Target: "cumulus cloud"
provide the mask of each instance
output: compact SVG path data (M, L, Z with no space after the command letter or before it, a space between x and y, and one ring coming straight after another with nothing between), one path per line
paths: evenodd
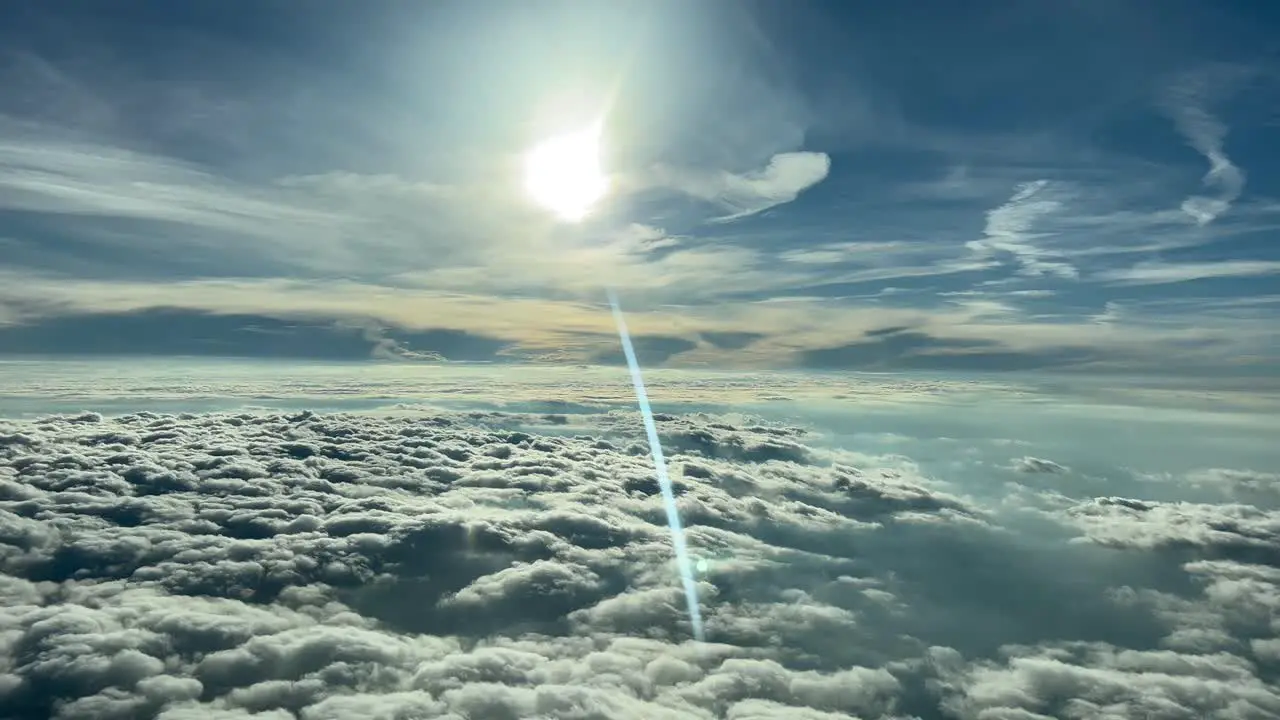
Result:
M1210 547L1269 547L1277 533L1263 511L1175 508L1160 517L1107 498L1062 511L1061 520L1124 552L1160 554L1180 536L1203 553L1178 558L1195 589L1118 586L1118 577L1093 571L1070 545L1053 556L1002 526L1000 514L902 456L873 456L823 449L805 428L746 416L659 414L710 640L693 642L674 570L665 514L635 413L605 412L568 419L508 412L412 412L391 414L139 413L110 417L88 412L0 423L0 707L17 718L547 718L913 718L1094 717L1106 707L1117 717L1262 717L1280 706L1273 686L1278 575L1268 557L1211 553Z
M502 415L440 415L397 419L322 415L161 415L142 413L113 419L87 414L5 425L0 468L0 558L6 614L0 688L21 717L166 717L208 716L401 717L410 712L432 717L736 717L774 705L833 713L889 712L898 683L887 671L822 663L805 668L781 662L804 652L787 641L837 629L856 631L855 612L816 598L778 597L752 578L806 552L790 545L830 544L859 521L842 522L818 482L836 483L816 467L799 429L755 423L737 426L701 416L662 416L695 549L712 560L701 564L704 596L733 595L708 614L721 628L715 645L691 647L672 568L662 509L633 420L625 416L601 416L601 435L565 439L505 429ZM899 501L887 494L867 516L920 507L921 486ZM750 539L748 530L764 513L783 529L773 544ZM737 467L740 485L714 480ZM868 479L859 495L878 499Z
M1107 718L1265 718L1280 712L1280 696L1273 687L1257 677L1251 663L1225 653L1189 656L1165 650L1145 651L1126 650L1099 643L1068 643L1011 649L1006 661L966 664L947 650L935 650L931 659L938 667L948 697L944 705L956 718L994 720L1027 720Z
M1099 497L1077 505L1067 511L1072 521L1084 529L1087 538L1100 543L1117 547L1159 548L1164 547L1196 547L1227 555L1245 553L1280 559L1280 512L1239 503L1219 504L1156 501L1117 497Z
M1209 468L1190 472L1186 479L1192 485L1216 490L1230 497L1255 499L1255 502L1280 499L1280 473L1222 468Z

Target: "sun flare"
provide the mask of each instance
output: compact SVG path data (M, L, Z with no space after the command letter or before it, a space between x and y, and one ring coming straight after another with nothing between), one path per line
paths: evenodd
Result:
M581 221L608 190L608 180L602 171L600 157L600 127L597 125L550 138L537 145L528 152L525 159L525 186L532 199L564 220L574 222Z

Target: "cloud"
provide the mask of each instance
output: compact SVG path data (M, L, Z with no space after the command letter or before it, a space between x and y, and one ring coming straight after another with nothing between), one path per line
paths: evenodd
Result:
M831 159L826 153L807 151L775 153L764 168L742 173L723 172L715 173L700 173L682 170L661 170L658 174L662 182L695 198L720 205L728 214L719 217L716 221L725 222L742 219L795 200L802 192L824 180L830 171Z
M102 355L108 351L139 355L175 352L189 355L367 360L375 351L384 359L434 359L528 363L586 363L616 361L617 339L610 315L599 299L505 297L343 281L249 279L164 282L71 280L0 270L0 314L9 316L0 331L10 352ZM966 301L944 309L917 307L910 295L886 296L873 303L814 297L768 302L739 299L684 305L655 305L655 296L642 296L627 305L629 323L636 338L654 338L652 361L666 361L673 367L758 371L786 367L906 367L998 370L1035 367L1100 368L1190 377L1231 362L1238 372L1252 372L1240 358L1269 356L1260 332L1270 317L1262 312L1227 311L1218 303L1179 309L1176 321L1129 304L1120 320L1101 327L1093 318L1051 317L1019 309L1015 295L999 303ZM894 338L863 334L887 325L910 329ZM721 332L737 339L753 336L754 341L735 347L723 345ZM402 350L388 353L384 338L398 343Z
M1256 260L1223 260L1219 261L1169 263L1151 262L1143 263L1130 267L1099 272L1093 277L1106 281L1132 285L1154 285L1178 283L1205 279L1266 276L1280 273L1280 261Z
M658 290L667 297L726 293L795 283L794 274L779 276L759 268L760 256L745 248L723 245L684 246L657 227L634 221L617 230L593 229L589 241L567 232L521 199L514 174L508 181L454 177L431 181L389 173L369 174L340 171L246 179L220 169L98 142L72 141L47 130L25 130L0 145L0 208L14 221L2 242L9 262L24 270L85 278L164 278L285 277L325 282L336 275L398 285L415 284L441 291L551 297L598 295L602 280L628 292ZM717 172L676 174L680 188L741 218L789 201L826 176L829 159L821 153L780 153L762 170L740 174Z
M99 282L23 276L15 271L12 283L0 284L0 307L13 317L0 330L10 351L101 354L107 350L140 354L179 350L185 354L263 356L368 357L378 342L353 329L374 325L410 352L437 352L449 359L527 361L552 354L569 362L591 362L593 358L609 359L617 349L616 333L606 308L598 302L507 298L335 281L321 283L298 280L210 280L175 282ZM939 317L917 309L884 307L843 307L816 299L789 303L724 302L720 304L628 309L633 335L666 344L656 356L689 365L759 369L795 363L797 351L831 343L830 327L872 329L896 318L913 325L937 323L957 329L972 320L972 312L960 310ZM984 341L998 342L1012 327L992 323L968 328ZM724 337L757 339L739 347L724 346ZM1046 330L1068 335L1072 327L1061 325ZM1032 335L1024 333L1010 336L1025 343ZM1148 347L1156 341L1146 334Z
M645 365L662 365L681 354L697 347L697 342L680 337L647 336L632 339L638 359ZM606 364L625 364L625 358L620 347L611 347L590 357L592 362Z
M134 355L281 358L329 360L491 360L512 342L499 338L437 327L419 330L392 329L374 321L351 318L325 319L237 314L217 314L170 308L156 308L134 312L70 314L0 327L0 343L9 353L37 355L116 356Z
M1199 225L1207 225L1228 211L1243 192L1246 179L1244 171L1234 164L1224 151L1224 144L1228 131L1227 126L1206 108L1212 101L1226 93L1239 82L1240 72L1224 68L1217 72L1206 72L1183 76L1170 87L1164 97L1165 110L1172 116L1176 127L1189 145L1205 157L1211 166L1201 181L1206 188L1215 191L1217 195L1192 195L1183 201L1181 209Z
M684 481L687 515L708 517L705 541L742 546L737 557L715 562L701 581L708 599L727 581L741 598L709 616L722 618L722 641L702 649L688 646L680 602L669 582L670 552L658 497L626 489L646 474L647 457L628 448L639 436L629 423L603 425L607 438L560 438L486 428L449 414L396 420L324 415L163 415L145 413L112 419L89 413L18 425L27 441L0 449L0 591L8 620L0 658L5 706L25 718L60 712L135 717L178 717L199 713L298 713L303 717L393 716L397 708L483 718L500 712L568 718L589 708L608 717L718 717L747 701L766 700L780 707L878 715L891 711L900 683L886 670L840 666L797 669L763 658L796 652L755 645L769 637L823 632L812 623L853 616L817 599L777 604L750 577L799 551L755 543L733 529L747 502L692 476ZM755 424L735 427L697 416L662 419L677 462L700 457L712 467L766 463L773 488L800 487L807 473L791 428ZM805 530L803 503L770 511L799 538L831 532L821 524ZM712 438L682 451L679 439L698 432Z
M1065 261L1048 259L1052 254L1037 246L1036 240L1044 236L1033 232L1038 222L1059 212L1064 205L1059 188L1049 181L1041 179L1019 185L1006 203L988 212L983 238L968 242L967 246L979 257L990 257L998 253L1010 253L1025 275L1050 275L1071 279L1078 277L1077 269Z
M1261 559L1272 563L1280 561L1280 512L1239 503L1217 504L1180 502L1176 503L1117 497L1099 497L1069 508L1066 512L1069 519L1083 529L1090 540L1113 547L1170 548L1194 547L1211 551L1214 557Z
M800 363L805 368L852 368L875 369L904 368L931 370L950 368L974 370L1009 370L1063 367L1086 364L1097 356L1089 348L1081 346L1050 347L1027 350L1011 347L992 339L969 337L942 337L918 330L902 328L889 328L866 335L861 339L844 345L807 350L802 353Z
M317 227L336 217L317 208L307 210L254 197L222 179L180 162L104 146L57 141L7 140L0 144L0 189L0 208L8 210L148 219L267 238L276 223L302 223Z
M354 329L359 330L365 340L373 344L370 353L370 357L380 360L429 361L444 361L449 358L437 350L416 350L406 347L401 340L385 336L386 328L372 321L364 323L351 323ZM471 339L463 337L454 334L454 339ZM503 345L499 344L495 350L500 350ZM339 327L346 325L341 323ZM446 332L446 336L452 335Z
M899 241L888 241L884 242L834 243L783 250L778 256L787 262L805 265L826 265L844 262L850 259L871 256L877 256L910 250L912 244Z
M0 209L25 222L11 228L11 263L75 266L75 258L62 255L77 246L61 236L71 228L78 242L104 248L116 263L138 257L132 268L135 274L158 262L180 267L193 256L211 269L226 261L219 254L234 246L268 262L273 270L282 262L294 264L307 258L290 255L291 240L310 238L311 260L322 263L333 248L334 230L350 219L280 188L250 188L197 166L102 144L80 142L16 132L0 144ZM166 256L156 259L157 250L166 250ZM8 126L0 115L0 127Z
M602 278L616 278L624 288L635 282L685 283L689 263L732 275L741 257L705 248L676 248L665 269L659 266L675 244L661 229L638 223L594 233L586 243L522 200L514 172L478 180L456 177L433 181L390 173L330 172L243 178L223 169L123 148L106 142L70 141L48 131L16 133L0 145L0 209L10 221L3 240L7 261L24 270L84 278L176 279L268 277L325 282L336 276L400 285L416 274L435 289L496 294L597 295Z
M1065 643L1035 647L1011 648L1007 661L966 665L946 650L935 650L933 660L941 669L943 680L951 695L943 706L956 717L968 719L1046 720L1050 718L1131 717L1164 717L1261 718L1280 711L1280 699L1273 687L1256 676L1250 663L1227 653L1189 656L1165 650L1133 651L1098 643Z
M379 326L381 335L341 356L431 360L449 353L404 342L400 329L458 331L508 344L488 359L609 360L613 347L607 319L596 306L602 281L614 284L640 313L640 333L681 343L683 351L658 353L673 364L760 368L803 364L806 353L854 343L876 313L894 315L949 343L986 342L1039 360L970 354L930 353L930 367L1081 365L1097 360L1130 367L1151 366L1178 342L1167 318L1132 314L1112 323L1116 333L1099 334L1087 317L1066 315L1040 325L1009 296L1001 300L1015 311L996 315L974 303L958 310L931 305L921 293L878 297L873 307L851 301L866 283L936 283L959 288L1009 258L1024 276L1071 277L1078 263L1087 278L1134 286L1185 275L1259 275L1273 272L1266 260L1233 260L1221 265L1107 267L1092 272L1072 230L1106 218L1065 218L1065 203L1082 195L1078 184L1040 179L1021 187L1011 200L988 213L985 239L971 242L967 259L954 257L932 245L897 239L828 242L820 232L812 246L780 248L724 228L699 238L640 223L585 238L567 238L508 197L510 188L417 180L393 174L328 172L246 180L217 169L29 129L14 135L0 156L6 201L16 221L3 244L13 266L0 315L50 339L54 329L77 324L102 336L116 311L146 315L166 306L265 318L263 326L300 320ZM706 198L721 198L730 214L796 196L783 189L817 154L781 153L770 171L689 175ZM1199 345L1205 366L1264 352L1242 346L1260 330L1217 331L1207 317L1179 314L1180 335L1222 335L1219 346ZM719 346L720 333L758 336L742 347ZM241 337L242 355L271 356L269 332L258 350ZM765 309L755 298L798 298L804 301ZM35 317L69 316L38 332ZM317 358L334 356L317 343L298 343L320 351ZM831 337L831 327L848 329L848 337ZM1115 350L1128 337L1136 349ZM1083 348L1053 360L1063 348Z
M1066 467L1053 461L1029 456L1025 456L1014 461L1013 468L1018 472L1028 474L1062 474L1068 471Z
M1280 473L1270 473L1251 470L1239 470L1223 468L1208 468L1188 474L1187 481L1194 485L1216 489L1231 497L1251 497L1260 499L1280 494Z
M77 411L87 405L118 410L185 410L191 407L269 407L291 411L299 407L349 409L416 407L427 401L454 407L470 407L499 398L500 405L548 414L547 427L580 413L594 413L617 402L628 405L635 399L625 373L615 366L567 366L558 364L488 365L481 367L465 363L434 364L429 378L413 363L352 364L344 362L291 362L205 358L65 358L57 362L41 357L0 360L7 382L0 413L19 415ZM645 368L654 403L697 408L724 407L781 400L815 403L855 397L878 405L969 396L976 387L999 397L1020 387L995 378L965 381L909 379L890 381L884 378L855 384L831 375ZM109 387L99 382L104 375L114 378Z
M1010 496L997 484L992 505L901 454L878 456L820 445L813 429L738 415L660 413L657 417L687 528L711 642L692 643L640 422L632 411L583 414L556 426L541 415L497 412L237 413L66 414L0 424L0 701L16 717L207 717L394 718L410 713L440 717L754 718L1079 717L1108 705L1134 712L1158 707L1203 717L1226 717L1227 708L1274 712L1280 699L1267 681L1280 576L1268 556L1221 556L1233 546L1271 547L1280 533L1234 505L1176 506L1157 518L1155 502L1095 500L1052 516L1134 558L1125 562L1090 554L1088 544L1041 543L1001 508ZM1172 549L1194 587L1142 568L1163 563ZM1221 469L1213 477L1255 477Z
M702 339L718 348L733 350L741 349L766 336L757 332L742 331L734 332L705 331L699 334Z

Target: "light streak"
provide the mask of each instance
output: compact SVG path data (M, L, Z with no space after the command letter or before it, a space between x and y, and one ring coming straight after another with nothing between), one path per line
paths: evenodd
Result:
M681 579L694 638L704 642L705 638L692 564L688 552L684 534L651 407L631 339L619 301L614 291L610 288L607 292L611 308L633 384L664 503L679 575Z

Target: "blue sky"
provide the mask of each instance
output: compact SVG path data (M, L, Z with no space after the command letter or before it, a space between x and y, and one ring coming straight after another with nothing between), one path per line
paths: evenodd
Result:
M1278 354L1280 182L1274 139L1280 117L1280 10L1265 2L921 2L902 7L870 2L672 2L91 3L15 3L0 38L0 353L192 355L577 363L618 361L602 288L619 288L645 363L726 369L1039 370L1218 376L1271 376ZM538 140L602 116L612 193L584 225L566 226L530 204L519 185L519 157Z

